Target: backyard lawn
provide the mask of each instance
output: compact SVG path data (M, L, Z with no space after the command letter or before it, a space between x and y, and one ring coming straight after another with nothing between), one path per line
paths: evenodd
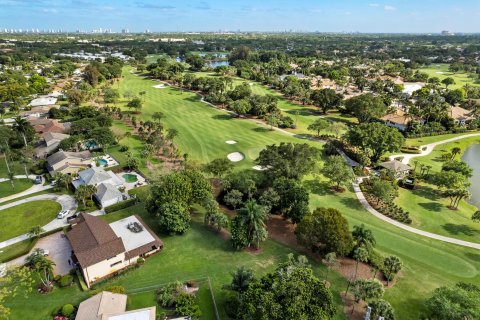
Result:
M33 181L30 179L15 179L13 180L14 188L12 188L12 186L11 181L8 181L0 182L0 199L26 190L33 186Z
M38 200L17 205L0 211L0 242L20 235L28 232L32 227L39 226L43 226L53 220L61 209L61 206L57 202L49 200Z
M463 87L465 84L476 85L480 85L480 82L477 75L476 78L470 78L467 73L463 72L459 72L455 74L448 70L450 64L431 64L430 66L420 69L420 71L425 73L429 75L429 77L437 77L441 80L447 77L451 77L455 80L456 84L448 87L451 89Z

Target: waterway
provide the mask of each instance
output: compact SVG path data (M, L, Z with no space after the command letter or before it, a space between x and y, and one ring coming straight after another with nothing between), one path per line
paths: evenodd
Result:
M471 179L470 178L471 185L469 189L472 195L470 202L471 203L479 208L480 208L480 144L474 144L467 149L462 157L462 160L469 164L473 169L473 175Z

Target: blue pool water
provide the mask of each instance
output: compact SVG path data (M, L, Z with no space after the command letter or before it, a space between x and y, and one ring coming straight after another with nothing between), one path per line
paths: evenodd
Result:
M98 163L101 167L105 167L108 163L105 159L100 159L99 161L98 159Z

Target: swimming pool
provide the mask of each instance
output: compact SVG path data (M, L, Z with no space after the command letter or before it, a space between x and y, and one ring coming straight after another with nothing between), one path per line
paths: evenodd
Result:
M108 162L108 161L104 159L100 159L98 160L97 161L97 162L100 167L104 167L107 166Z
M123 179L128 183L133 183L138 181L136 180L138 180L136 175L134 174L126 174L122 175Z

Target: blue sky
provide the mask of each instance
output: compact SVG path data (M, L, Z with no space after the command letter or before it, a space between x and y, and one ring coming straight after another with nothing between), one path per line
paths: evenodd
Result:
M338 0L206 0L199 1L189 0L141 0L135 1L113 0L0 0L0 28L60 28L65 30L111 28L116 32L126 27L132 31L142 31L148 28L152 31L215 31L219 30L268 31L282 31L286 30L336 32L439 32L444 29L459 32L480 32L480 0L392 0L388 1Z

